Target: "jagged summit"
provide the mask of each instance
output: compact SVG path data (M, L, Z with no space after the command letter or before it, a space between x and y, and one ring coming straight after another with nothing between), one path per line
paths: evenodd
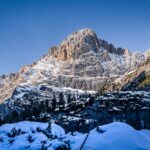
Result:
M61 42L60 47L65 44L68 43L74 45L80 43L85 43L89 44L90 40L91 42L90 38L91 39L95 40L93 39L97 40L92 42L94 42L94 43L98 41L98 38L96 34L92 29L86 28L87 29L82 29L71 34L64 40Z
M91 51L98 52L98 50L100 47L100 43L99 39L98 39L96 34L93 30L89 29L82 29L84 30L79 30L79 31L74 33L70 35L63 41L62 42L58 47L52 47L50 51L50 54L56 58L58 58L60 60L65 60L72 61L79 58L81 54Z
M87 28L83 29L82 29L75 32L69 35L66 40L70 40L72 38L76 38L76 40L78 40L86 38L89 36L94 37L92 38L97 38L98 40L96 33L95 34L94 30Z
M72 61L79 58L82 54L92 51L96 53L97 53L103 49L105 49L110 53L119 54L117 55L122 55L125 53L125 49L121 48L115 48L113 44L110 44L106 41L98 38L96 34L93 30L86 28L73 33L73 34L70 35L63 41L61 43L58 47L54 46L50 49L50 55L55 56L53 57L60 59L58 60L63 60Z

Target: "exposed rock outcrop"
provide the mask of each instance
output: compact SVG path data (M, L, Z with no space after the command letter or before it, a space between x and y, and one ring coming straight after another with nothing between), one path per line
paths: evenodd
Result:
M85 29L74 33L69 36L68 37L66 40L62 41L62 43L58 46L60 47L52 47L52 49L50 51L50 55L51 55L59 59L59 60L68 61L72 61L78 59L83 54L92 51L97 53L100 47L100 43L95 32L89 29Z
M130 72L128 72L121 77L116 80L108 86L107 91L108 89L111 90L116 90L116 89L120 90L124 90L141 91L150 91L150 60L147 56L147 58L144 64L139 67L136 68Z
M105 94L99 96L97 95L79 91L73 91L69 89L61 89L52 87L48 85L40 85L36 86L29 87L27 86L19 87L14 91L12 97L0 105L0 124L9 123L25 120L40 121L47 121L51 119L54 120L58 124L65 128L67 132L73 131L77 131L86 132L90 129L92 123L92 128L96 127L96 126L116 121L126 122L132 126L137 129L141 129L145 128L150 129L150 92L116 92Z

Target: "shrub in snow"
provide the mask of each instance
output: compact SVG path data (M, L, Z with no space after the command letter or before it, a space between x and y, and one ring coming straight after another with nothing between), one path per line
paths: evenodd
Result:
M45 140L41 141L42 146L44 144L46 144L46 140Z
M52 109L53 111L56 107L56 98L55 94L53 94L52 105L51 103L52 107Z
M4 141L3 137L0 137L0 143Z
M72 149L70 147L70 140L68 140L63 142L67 145L68 150Z
M9 140L10 144L14 144L12 143L16 140L13 139L11 139Z
M30 143L34 142L34 141L33 137L29 134L29 137L28 135L27 139L29 142Z
M12 129L10 133L7 133L8 138L9 137L13 137L17 136L21 134L25 134L25 132L23 131L20 130L22 129L18 129L18 131L15 127L13 128Z
M46 129L46 133L45 133L48 138L55 139L58 137L52 134L52 122L50 120L48 123L48 127Z
M71 150L69 149L71 148L66 145L62 145L58 147L54 150Z
M10 137L15 137L17 135L17 131L15 127L13 128L12 129L10 133L7 133L7 136Z
M50 133L51 133L51 128L52 130L51 126L51 122L49 120L48 125L48 126L46 130Z
M26 133L20 129L17 130L17 135L24 134Z
M96 129L96 131L100 133L104 133L106 131L104 130L98 126Z
M48 127L46 129L42 129L38 127L36 129L37 132L40 132L44 134L44 136L45 134L48 139L53 139L58 138L53 135L52 134L51 122L48 122Z
M43 132L43 130L41 128L37 127L36 130L38 132Z
M65 104L64 97L63 93L61 92L59 95L59 105L64 105Z
M41 141L42 147L41 145L41 150L47 150L48 148L48 146L45 146L46 142L45 140L43 141ZM50 146L50 145L49 144L49 146Z

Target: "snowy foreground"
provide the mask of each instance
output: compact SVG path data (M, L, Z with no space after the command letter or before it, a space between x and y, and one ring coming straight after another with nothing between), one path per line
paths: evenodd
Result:
M70 150L68 149L75 150L80 150L81 146L85 140L87 134L78 133L78 132L71 133L65 134L65 131L59 126L53 123L52 124L35 122L24 121L22 122L10 124L7 124L0 126L0 150L23 150L27 149L34 150L42 150L40 149L47 150L45 149L52 150ZM82 150L137 150L150 150L150 131L148 130L141 130L139 131L134 129L130 126L124 123L115 122L113 123L101 126L91 131L86 141L83 146Z

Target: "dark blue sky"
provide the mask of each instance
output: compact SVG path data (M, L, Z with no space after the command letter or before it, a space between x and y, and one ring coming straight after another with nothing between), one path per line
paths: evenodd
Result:
M71 33L77 30L84 28L92 28L97 33L99 37L113 43L115 46L122 47L127 47L134 52L138 50L143 51L150 48L150 0L0 0L0 74L12 72L16 72L23 65L31 63L39 58L48 51L51 46L59 43Z

